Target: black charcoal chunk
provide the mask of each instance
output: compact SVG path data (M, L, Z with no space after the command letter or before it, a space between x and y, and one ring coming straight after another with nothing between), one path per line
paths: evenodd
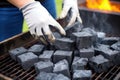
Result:
M119 51L110 49L109 46L105 45L100 45L97 49L96 47L96 51L100 54L104 56L105 58L109 59L111 63L118 65L120 64L120 57L119 59L120 56L120 52Z
M97 33L94 29L88 28L84 28L83 27L82 32L86 32L91 34L95 36L97 35Z
M86 58L90 58L94 56L94 49L92 48L84 49L86 48L78 50L80 51L80 57Z
M73 80L91 80L92 75L92 71L90 70L75 70L73 74Z
M59 38L58 40L57 38L54 44L54 46L57 48L55 49L64 50L74 50L75 45L74 47L75 44L74 41L68 38Z
M57 32L53 32L53 34L55 37L56 38L61 38L61 35Z
M65 27L66 34L69 38L73 32L77 32L82 31L80 30L84 27L83 26L80 22L75 22L74 24L68 27Z
M45 47L44 45L34 44L36 45L31 46L28 50L29 52L33 52L35 54L39 56L42 52Z
M93 41L93 45L96 45L98 37L97 38L97 33L94 29L88 28L84 28L83 27L82 32L86 32L92 34L90 35L94 35L92 37Z
M54 53L53 58L53 62L56 63L61 60L66 59L67 60L69 64L71 64L73 52L71 51L66 51L58 50Z
M115 80L120 80L120 72L119 72L114 79Z
M72 68L73 72L75 70L84 70L87 65L88 61L88 59L86 58L75 57L72 64Z
M37 55L36 55L31 52L26 53L22 54L17 57L18 58L18 62L22 65L23 69L26 70L30 68L34 65L34 63L38 62L38 60L39 60Z
M38 74L41 72L53 72L53 63L49 61L41 61L37 63L35 63L35 69Z
M117 42L111 46L112 49L120 51L120 41Z
M63 59L65 60L62 60L55 64L53 71L55 73L60 74L64 74L62 75L66 76L70 78L70 74L69 67L67 60Z
M95 51L95 55L97 55L101 54L102 51L105 50L109 49L111 47L109 45L99 44L98 43L94 49Z
M97 32L97 43L101 43L104 38L106 37L106 33L102 32Z
M16 48L9 51L9 53L12 59L15 59L13 60L17 61L17 56L22 54L26 52L28 52L26 51L28 50L23 47L18 47L20 48Z
M36 80L51 80L58 75L54 73L52 73L40 72L35 79Z
M79 57L80 55L78 54L80 54L79 50L75 49L77 50L74 50L74 54L72 55L77 56Z
M89 34L91 33L83 32L75 32L77 33L72 33L71 39L75 41L76 43L77 48L79 49L88 48L93 46L93 35Z
M97 73L106 72L111 66L110 61L102 56L103 55L99 55L94 57L93 57L89 60L89 64L92 69Z
M97 47L96 45L95 50L99 51L104 50L106 50L110 48L110 46L108 45L101 44L97 44Z
M52 58L54 51L50 50L52 51L48 50L46 50L43 52L44 53L40 55L39 58L40 61L52 61Z
M120 38L118 37L106 37L102 39L101 44L110 45L114 44L114 43L118 42L118 41Z
M61 74L58 74L57 76L52 79L53 80L71 80L69 78Z
M104 49L101 53L104 57L108 59L114 64L119 65L120 63L120 52L118 51L113 50L109 49L105 50Z

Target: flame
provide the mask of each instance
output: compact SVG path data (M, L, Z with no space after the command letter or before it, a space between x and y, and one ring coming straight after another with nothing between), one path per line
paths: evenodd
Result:
M114 4L116 3L112 4L114 3L111 4L109 0L86 0L87 2L87 4L86 4L88 8L95 9L106 10L111 11L120 12L120 4Z

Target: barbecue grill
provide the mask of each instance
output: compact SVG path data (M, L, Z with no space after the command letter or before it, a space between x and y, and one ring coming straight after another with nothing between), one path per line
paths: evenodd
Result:
M13 60L11 58L8 53L8 50L21 46L25 46L23 47L27 48L36 43L38 43L38 40L33 39L31 35L30 36L29 32L26 32L11 38L11 39L1 42L0 45L1 48L0 49L1 52L0 53L1 54L0 59L0 77L5 79L8 80L6 79L10 80L8 79L21 80L33 80L35 78L36 74L34 67L33 67L30 69L26 70L22 69L23 68L19 65L21 64L19 64ZM95 73L93 71L92 80L113 80L120 71L120 66L114 65L116 66L111 67L107 72L99 73L101 74Z
M34 44L39 43L39 40L35 39L31 36L29 32L24 32L26 33L22 33L13 37L2 42L0 42L0 80L5 80L3 79L8 80L34 80L34 79L36 76L37 75L35 70L34 67L31 68L27 70L22 69L21 65L13 60L11 58L9 54L8 53L9 50L22 46L25 46L23 47L28 48ZM109 31L105 31L105 30L102 31L107 33L107 36L115 36L120 37L120 13L106 13L99 11L92 10L84 8L80 8L81 16L83 19L83 25L89 27L89 24L85 24L86 22L90 22L85 20L91 20L87 18L84 18L86 14L87 15L91 14L100 15L107 15L111 18L108 19L112 19L114 21L113 19L116 19L116 18L113 18L117 16L117 22L112 23L112 24L109 22L107 22L113 26L111 28L113 30L115 30L110 34L109 35ZM116 76L120 71L120 65L115 65L111 67L107 72L97 73L96 74L93 70L92 79L93 80L114 80L114 79ZM94 28L101 31L101 29L99 27L95 27L94 25ZM113 25L115 24L118 24L114 26ZM94 22L91 23L94 24ZM105 28L108 29L108 28L109 27ZM65 25L64 22L63 24Z

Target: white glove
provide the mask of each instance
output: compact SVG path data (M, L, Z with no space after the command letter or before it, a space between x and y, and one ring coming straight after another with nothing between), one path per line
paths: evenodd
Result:
M70 10L71 10L70 13L71 13L71 17L69 22L67 26L69 26L75 22L77 18L77 22L78 20L81 24L82 22L82 21L80 17L77 3L77 0L63 0L63 8L62 12L60 16L60 19L65 18L67 15L69 11Z
M50 29L50 26L48 25L51 25L55 28L63 35L64 35L66 34L64 30L60 24L55 20L54 20L50 14L48 12L39 2L35 1L33 2L28 4L21 8L23 15L27 23L31 34L38 38L40 38L41 41L46 44L46 38L47 40L47 41L51 42L55 40L55 38L52 33Z

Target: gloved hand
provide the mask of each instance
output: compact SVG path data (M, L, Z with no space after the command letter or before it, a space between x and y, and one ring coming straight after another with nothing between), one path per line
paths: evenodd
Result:
M21 8L21 10L26 21L28 25L30 33L33 35L35 36L33 37L39 38L43 43L47 44L47 42L45 41L52 42L56 39L55 38L50 29L50 26L49 25L53 26L55 28L63 35L64 35L66 34L64 30L60 24L55 20L54 20L50 14L48 12L39 2L35 1L33 2L32 2L28 4Z
M60 19L65 18L67 15L70 9L70 11L71 17L69 22L67 26L69 26L75 22L77 18L77 22L78 20L81 24L82 22L82 21L80 17L77 3L77 0L63 0L63 8L62 12L60 16Z

